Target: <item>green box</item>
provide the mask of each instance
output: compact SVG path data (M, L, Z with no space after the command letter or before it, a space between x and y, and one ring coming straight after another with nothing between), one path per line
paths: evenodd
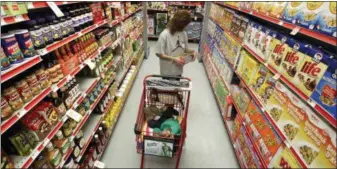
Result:
M24 2L2 2L2 6L6 14L6 15L11 16L19 15L23 14L27 14L28 13L26 5Z

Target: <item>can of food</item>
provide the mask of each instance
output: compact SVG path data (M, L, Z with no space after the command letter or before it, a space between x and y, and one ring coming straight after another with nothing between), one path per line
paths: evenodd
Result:
M16 39L23 54L25 58L33 57L33 56L37 55L37 54L34 48L29 31L25 29L19 29L21 30L16 30L10 31L10 33L15 34Z
M10 68L10 63L5 53L4 52L2 47L0 47L1 62L1 71L6 70L9 68Z
M3 93L4 97L6 100L10 105L14 111L19 110L21 107L22 109L23 104L24 104L17 90L12 86L7 88L5 88Z
M5 120L6 119L7 119L11 116L14 111L13 110L8 103L2 96L1 98L1 119Z
M26 80L24 79L22 79L18 81L15 84L15 86L22 99L25 103L29 102L33 97L32 92Z
M49 80L49 76L47 72L41 67L37 70L36 70L35 74L39 82L42 89L44 89L50 86L51 86L51 82Z
M29 85L33 95L34 96L38 95L41 91L41 87L39 83L35 74L34 73L30 73L32 74L29 74L25 77L27 81L28 85Z
M19 63L23 61L24 57L21 50L20 49L17 41L14 34L10 34L11 33L7 34L2 34L1 39L1 45L11 64L15 64Z

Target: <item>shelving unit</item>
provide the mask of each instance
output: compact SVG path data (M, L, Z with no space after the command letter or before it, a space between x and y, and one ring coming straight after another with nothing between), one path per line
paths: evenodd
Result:
M235 118L241 123L240 126L244 128L244 133L239 133L247 136L249 144L252 144L253 149L249 152L258 158L258 162L261 168L268 168L273 167L273 158L279 158L279 156L271 156L272 159L266 160L260 146L255 142L253 134L247 126L247 117L241 116L247 112L241 112L238 104L234 100L234 94L232 90L233 81L229 82L222 74L223 70L218 67L224 60L229 67L239 82L241 87L247 91L250 98L257 106L274 132L276 133L277 139L281 141L281 145L278 147L278 151L282 150L283 152L284 147L290 151L293 157L294 163L292 164L302 168L309 168L309 166L303 158L300 151L296 149L294 143L290 142L282 130L276 123L276 122L267 111L268 109L266 104L262 101L260 96L255 92L251 85L248 85L244 78L240 74L237 69L240 57L239 54L241 50L245 50L255 58L258 62L266 67L273 75L273 79L290 89L290 91L300 98L302 102L313 109L314 113L330 126L332 131L336 129L336 120L330 114L302 92L298 87L290 82L279 72L274 69L252 49L230 31L223 27L218 23L216 19L210 16L210 5L219 5L224 8L229 8L238 12L242 12L251 15L265 21L280 25L291 30L298 26L267 16L258 13L245 10L226 4L221 4L224 2L216 2L214 3L208 2L205 7L206 11L205 15L203 32L201 38L200 51L207 75L211 85L221 113L221 117L224 121L225 127L233 145L234 151L241 168L251 168L247 164L243 157L242 151L239 145L234 141L232 129L233 119L228 119L225 117L228 112L227 107L232 105L236 113ZM234 53L236 59L233 64L227 57L228 53L225 54L218 43L219 39L223 38L223 34L229 35L239 46L238 53ZM322 34L316 31L300 28L299 33L309 36L328 44L336 46L336 39ZM214 79L219 79L228 93L225 104L218 99L225 96L218 96L216 93L215 83ZM207 27L210 24L215 24L217 28L221 28L220 34L214 31L216 39L209 35L209 31ZM213 56L213 52L211 48L219 52L221 57L217 64L211 59Z
M67 120L71 119L71 117L67 115L69 111L75 111L81 105L83 101L94 88L96 87L100 80L107 78L105 73L113 69L119 69L120 75L117 80L116 72L105 85L96 99L82 117L73 131L72 135L68 138L70 142L73 142L75 137L78 133L81 130L85 131L84 139L88 142L81 152L80 159L86 151L92 137L95 133L109 110L114 104L113 100L110 102L108 107L103 114L99 115L92 112L107 92L110 86L114 83L118 83L118 87L125 77L134 60L137 57L134 52L130 57L126 56L124 45L126 38L134 39L139 41L143 41L139 48L144 48L146 45L146 41L144 37L146 34L145 27L141 28L133 29L128 32L124 32L122 29L122 34L115 41L111 41L100 47L95 52L66 75L60 80L58 82L43 90L28 103L24 105L22 109L15 112L13 116L1 123L1 134L3 134L10 129L14 125L26 114L31 110L49 94L58 90L72 79L75 78L80 87L80 92L77 96L71 109L67 111L67 112L54 127L47 137L38 144L28 156L19 156L9 155L9 159L12 161L16 168L29 168L45 148L47 144L51 141L56 134L62 127ZM36 51L40 54L32 58L26 59L21 63L15 65L4 71L1 71L1 83L4 83L13 78L19 74L24 72L43 61L44 57L43 56L86 34L106 25L112 28L116 26L122 25L136 14L142 12L143 16L142 23L147 20L144 16L145 11L143 7L139 7L133 12L125 15L121 18L110 21L106 19L96 24L90 26L48 46L42 49ZM79 73L92 61L99 57L106 48L118 50L120 54L114 54L113 59L106 66L98 77L88 77L78 76ZM15 24L19 22L23 22L29 20L28 15L24 15L24 20L18 20L19 16L14 17L14 21L11 17L2 17L2 26L6 26L9 24ZM28 9L49 8L48 4L45 2L29 2L27 6ZM71 146L63 156L60 165L56 168L63 168L66 161L71 155L74 149ZM57 6L70 4L79 2L55 2ZM113 130L115 124L108 130ZM137 67L139 70L141 63ZM134 82L130 80L130 85ZM119 111L123 111L121 107ZM102 153L99 158L104 154ZM143 57L140 61L143 61Z

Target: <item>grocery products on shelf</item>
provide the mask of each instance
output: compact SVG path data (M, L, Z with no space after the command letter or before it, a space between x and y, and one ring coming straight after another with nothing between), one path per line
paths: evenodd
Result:
M224 2L211 3L209 18L205 39L202 45L204 53L203 59L207 73L224 119L227 128L232 125L232 130L228 130L229 135L235 143L234 149L241 167L253 168L260 167L280 167L303 168L336 167L335 157L336 147L336 135L334 131L336 127L336 111L331 109L335 102L336 95L335 88L336 80L334 71L336 70L336 57L329 48L325 48L316 43L312 44L302 38L289 35L262 21L263 17L252 18L247 11L253 11L265 16L277 18L282 18L283 10L288 11L289 4L297 4L293 2ZM318 13L320 6L329 2L316 3L302 2L309 5L308 10L317 9L317 17L328 12ZM226 92L219 95L219 88L228 89L231 96L231 102L225 103L220 99L227 96ZM312 22L302 21L293 22L309 29ZM232 76L222 74L232 69ZM235 110L227 108L234 104ZM300 20L302 16L295 16Z

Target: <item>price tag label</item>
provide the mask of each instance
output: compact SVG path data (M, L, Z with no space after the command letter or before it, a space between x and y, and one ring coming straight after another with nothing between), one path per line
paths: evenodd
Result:
M53 11L57 17L62 17L65 15L63 13L56 4L55 2L47 2L48 5Z
M96 66L97 65L93 62L92 61L91 59L87 59L85 62L89 67L92 71Z
M288 141L286 139L284 142L287 148L291 148L291 147Z
M67 78L67 81L69 81L73 78L69 75L65 78Z
M81 122L79 121L84 117L82 115L72 109L71 109L67 111L66 115L68 116L77 122Z
M296 26L292 31L290 34L293 35L295 35L299 32L300 28L301 27Z
M197 16L195 16L194 18L195 22L197 20Z
M273 79L278 80L279 79L281 75L279 74L275 74L273 77Z
M52 85L51 88L53 92L56 92L58 90L58 86L56 85Z
M22 15L19 15L15 16L15 21L18 22L24 21L24 17L23 19Z
M281 21L277 24L281 26L285 23L282 21Z
M313 107L317 106L316 105L316 104L312 99L308 99L308 101L307 101L309 105L311 105Z

